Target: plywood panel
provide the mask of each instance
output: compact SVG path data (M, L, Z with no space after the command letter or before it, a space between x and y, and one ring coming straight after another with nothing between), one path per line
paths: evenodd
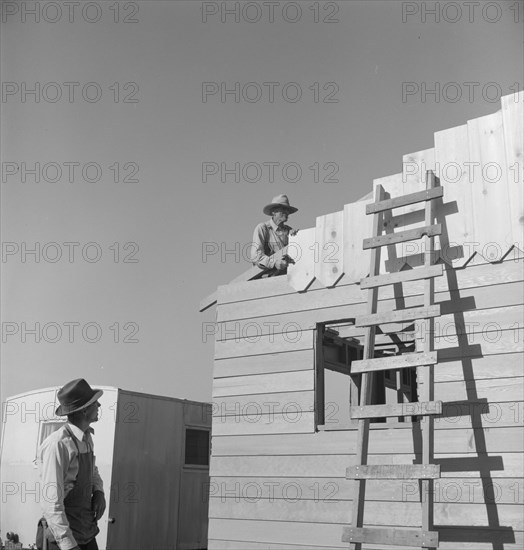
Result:
M315 276L319 282L328 287L336 285L343 275L343 247L344 225L344 213L341 211L317 217L316 226L315 240L312 244L316 250L314 252L315 256L314 260L315 272Z
M307 370L312 369L314 365L314 359L310 349L285 353L260 355L221 359L216 359L214 363L214 379L218 378L251 374L263 374L294 371Z
M358 282L369 274L370 256L370 250L363 250L363 240L371 236L372 232L373 215L366 215L365 211L366 205L374 201L358 201L344 206L344 249L343 253L344 273L344 282L349 283L353 283Z
M504 143L504 137L502 121L502 112L496 113L468 121L468 131L470 158L474 169L472 180L472 207L475 230L476 251L489 261L498 261L503 257L512 243L512 233L507 176L507 171Z
M314 412L302 412L291 404L287 404L282 413L268 414L263 414L258 411L254 412L251 416L246 415L240 416L226 416L214 418L212 426L213 440L213 446L215 446L215 442L221 439L219 436L242 436L246 439L252 440L254 438L246 438L247 435L256 435L260 438L260 434L302 434L314 432Z
M311 412L314 410L314 395L313 390L309 391L296 391L292 392L250 395L226 397L218 397L213 399L213 416L244 416L253 417L259 414L280 414L284 411L296 412L294 411Z
M345 478L345 471L348 466L357 464L355 454L316 454L311 455L251 456L212 456L210 474L216 477L238 476L247 477L292 477L300 473L301 477L318 478ZM435 455L435 462L440 465L442 478L477 478L481 476L497 479L524 477L524 464L520 453L501 453L495 452L492 456L471 454L455 454L439 453ZM402 464L420 463L421 457L408 453L400 454L373 454L368 456L369 464Z
M258 355L275 353L280 352L289 352L313 348L313 331L301 330L297 332L295 327L291 326L289 331L252 338L238 338L216 342L215 349L215 359L235 357L243 357L249 355Z
M342 477L335 478L323 477L275 477L267 476L261 477L232 476L228 477L212 477L210 483L210 497L219 499L236 498L243 500L248 504L261 499L294 499L299 496L301 500L308 500L328 502L341 501L349 502L353 500L354 490L352 482ZM434 501L442 503L447 502L469 504L524 504L524 481L519 478L505 478L494 480L489 477L471 477L467 479L456 477L440 478L434 482ZM369 480L366 484L366 501L399 502L413 502L420 503L420 498L427 498L427 495L421 494L418 480L385 480L375 481Z
M355 447L356 439L356 430L344 431L317 432L314 436L303 434L295 434L284 437L276 435L261 435L257 437L242 437L234 436L213 438L213 452L214 456L229 455L271 455L342 454ZM509 427L480 430L437 430L435 436L435 452L452 454L485 452L496 455L506 452L522 452L524 448L524 435L521 427ZM414 448L412 429L380 429L371 429L369 453L376 454L412 453ZM484 439L486 448L476 450L476 434Z
M468 129L467 124L435 133L435 150L436 172L445 191L444 199L445 203L456 203L456 211L438 219L439 223L444 224L444 234L448 236L449 246L459 245L464 242L475 242L475 236L472 206L472 188L469 180L470 168L469 160ZM461 256L453 254L448 247L446 255L454 267L460 267L466 265L470 259L473 252L467 253L470 248L464 248L464 252ZM444 241L441 237L442 248L445 248Z
M519 250L524 251L524 156L524 132L523 128L524 112L524 91L501 98L504 137L507 166L507 174L508 192L510 199L512 242L517 244Z

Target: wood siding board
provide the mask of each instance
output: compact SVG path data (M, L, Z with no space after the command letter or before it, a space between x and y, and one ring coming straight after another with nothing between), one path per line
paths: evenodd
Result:
M262 394L228 397L213 398L213 417L234 416L241 416L245 415L253 418L261 414L270 414L268 415L280 414L284 411L289 411L294 414L296 411L305 412L310 412L314 411L314 395L313 390L309 391L300 391L280 393Z
M288 254L296 263L288 265L287 278L287 282L295 291L299 292L307 290L315 278L315 247L310 245L315 242L316 228L300 230L295 236L289 236Z
M351 522L351 510L346 501L295 500L299 490L290 487L287 499L253 499L249 501L240 494L238 498L234 497L226 498L211 497L209 504L209 518L254 520L263 518L271 521L310 522L317 524L322 523L346 524ZM501 525L510 527L521 532L524 527L524 518L519 505L498 505L450 503L435 503L435 528L438 529L440 524L447 526L489 527L489 516L495 508ZM366 503L364 514L364 524L372 526L388 526L421 527L420 502L404 502L396 503L371 501Z
M242 295L237 295L238 300L228 304L220 305L217 312L217 321L222 321L251 318L317 308L336 306L343 304L365 302L366 296L362 292L359 286L354 284L348 285L342 284L330 290L322 289L311 290L305 293L294 293L286 297L261 295L256 299L241 301ZM491 285L514 282L523 280L523 259L513 260L511 255L501 264L492 264L486 263L462 269L455 270L452 280L446 270L443 277L437 278L435 282L435 293L449 291L449 284L454 285L453 290L463 291ZM423 282L414 282L403 286L403 293L405 297L423 293ZM382 289L380 299L390 299L394 297L392 289Z
M316 549L333 548L347 548L347 543L342 542L340 535L342 524L307 523L303 522L280 522L260 520L210 519L210 538L222 541L235 541L245 546L231 548L245 550L255 550L271 548L275 545L282 545L281 549L276 546L280 550L287 550L286 546L290 544L297 546L302 543L306 546L305 550L313 544ZM493 543L504 544L504 548L508 550L517 550L523 547L524 537L522 532L507 528L491 529L479 528L475 529L439 528L439 535L440 539L439 550L493 550ZM369 545L363 544L363 550L391 550L391 546ZM263 546L249 546L253 539L263 542ZM395 550L412 550L412 547L395 547ZM226 548L219 545L214 549L222 549Z
M214 456L237 455L282 455L299 454L303 455L316 454L342 454L355 445L356 437L356 430L317 432L313 437L308 434L291 434L284 437L270 434L247 438L236 435L225 435L221 437L213 437L213 452ZM485 449L475 449L475 432L480 429L436 430L435 437L435 454L446 452L450 454L465 453L487 453L496 455L509 452L523 453L524 449L524 436L521 426L486 429L482 429L485 439ZM413 453L413 435L410 427L399 429L372 429L370 437L370 454Z
M315 277L321 283L328 288L336 285L344 274L343 269L343 247L344 225L344 212L341 211L317 217L315 239L313 244L317 257L314 261Z
M469 162L468 129L467 124L435 133L434 137L435 141L436 173L440 179L440 183L445 189L445 204L456 204L455 212L439 219L445 228L444 233L447 237L451 246L458 245L464 242L475 242L475 236L472 207L472 188L469 179ZM446 254L454 267L461 267L467 264L474 252L469 250L469 247L462 247L462 254L452 254L450 249Z
M214 362L214 379L217 380L224 377L248 375L254 375L306 370L310 370L314 368L312 350L306 349L285 353L258 355L254 356L217 359Z
M292 489L304 500L342 501L351 502L353 498L352 484L343 477L311 477L277 476L249 477L238 475L234 476L212 476L210 482L210 495L215 498L240 497L247 499L288 499L288 489ZM468 504L524 504L524 495L522 490L523 480L518 478L476 477L467 478L455 477L442 477L435 483L434 502L448 502ZM421 502L420 484L415 479L410 483L403 483L398 480L370 480L366 484L366 500L377 502Z
M500 260L512 244L512 236L511 217L508 210L510 200L507 181L508 171L506 163L502 117L502 112L498 112L468 121L468 132L470 161L475 163L472 178L472 203L473 217L475 229L476 251L486 260L491 262Z
M249 435L258 436L257 439L263 434L310 434L314 432L314 413L298 411L294 408L290 408L289 410L282 413L270 414L255 414L251 416L246 415L242 416L226 416L215 418L212 426L213 440L213 446L216 446L216 442L220 440L222 436L245 436Z
M213 387L213 397L234 396L253 394L259 394L313 390L314 385L313 370L304 370L306 371L288 372L256 375L242 376L223 378L215 380Z
M522 127L522 121L524 117L524 92L520 90L519 94L512 94L501 98L505 151L506 155L508 192L510 199L510 205L512 237L511 241L522 251L524 251L524 148L524 133Z
M363 240L371 234L372 228L373 217L366 215L365 210L366 205L372 204L372 201L358 201L344 206L344 247L343 256L344 282L349 283L356 283L368 275L370 256L370 252L363 249Z
M215 359L219 359L235 357L242 357L250 355L263 355L268 353L289 352L313 348L313 330L302 330L299 332L290 332L272 334L251 339L243 338L220 341L216 342L215 349Z
M299 473L304 478L333 479L343 479L346 466L356 463L354 454L294 454L290 455L244 456L213 456L211 462L210 472L213 477L223 478L239 476L248 478L273 477L292 478ZM521 454L495 452L493 456L482 455L478 456L471 452L467 454L435 453L435 460L441 467L441 478L457 478L461 479L480 478L480 472L487 472L483 480L498 479L502 483L504 479L524 478L524 466ZM369 454L369 464L398 463L420 463L420 455L413 454L406 450L391 455ZM505 498L509 500L516 498L515 490L511 495L507 494ZM519 492L518 500L523 499L524 492Z

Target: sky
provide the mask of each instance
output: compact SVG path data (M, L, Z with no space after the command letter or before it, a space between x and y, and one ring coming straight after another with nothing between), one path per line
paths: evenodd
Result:
M433 146L433 133L499 110L501 96L523 89L523 2L405 2L389 1L207 2L178 0L127 2L101 0L92 2L3 1L0 46L2 93L1 159L2 165L1 398L83 377L93 384L202 401L211 400L214 341L207 333L215 318L215 308L198 313L200 300L250 267L242 251L251 240L254 225L265 219L261 209L277 194L286 193L299 211L289 219L295 228L313 227L317 216L337 211L371 191L373 179L402 171L402 155Z

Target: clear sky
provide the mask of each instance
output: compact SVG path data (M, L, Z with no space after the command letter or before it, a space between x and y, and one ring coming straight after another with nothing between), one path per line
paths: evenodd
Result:
M296 228L314 227L316 216L336 211L370 191L373 179L402 171L402 155L433 146L433 133L500 109L499 97L523 88L523 2L417 2L377 1L224 2L173 1L103 2L2 2L1 69L2 91L2 331L1 398L83 376L93 385L105 385L196 400L211 400L213 339L202 340L202 325L214 321L214 309L199 314L199 300L249 267L241 254L220 254L250 242L254 225L263 220L262 207L279 193L286 193L300 210L289 221ZM239 181L235 181L235 163L239 163Z

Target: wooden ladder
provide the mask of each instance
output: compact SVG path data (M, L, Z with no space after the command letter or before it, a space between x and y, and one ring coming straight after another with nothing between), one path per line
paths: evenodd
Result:
M358 420L356 466L347 468L346 478L356 480L353 497L352 524L344 529L342 541L349 542L351 550L360 550L362 543L438 548L438 532L433 531L433 479L440 477L440 466L433 464L433 415L442 414L442 401L433 401L433 367L437 362L437 354L433 349L433 319L440 315L440 305L434 305L434 278L443 274L442 264L433 265L435 249L434 237L441 234L441 224L433 224L435 216L435 200L443 197L443 188L437 185L434 172L427 171L426 190L385 200L385 193L382 186L377 186L374 203L367 205L366 214L374 214L373 227L373 237L364 240L364 249L371 249L370 276L361 281L361 289L368 289L368 302L367 315L356 319L355 325L365 327L364 360L352 362L351 375L361 376L359 405L350 407L350 417ZM422 480L421 495L426 495L422 500L422 529L363 527L366 479L375 480ZM425 416L422 422L422 463L401 465L367 465L370 419L405 416ZM421 402L378 405L370 405L373 372L416 367L419 385L422 378ZM375 339L376 327L383 323L395 323L425 319L424 346L423 351L390 357L375 358ZM424 238L424 267L388 274L380 275L380 247ZM424 307L377 313L378 289L382 286L424 279ZM391 227L391 210L425 201L425 227L393 233ZM382 234L384 227L388 228L388 234Z

